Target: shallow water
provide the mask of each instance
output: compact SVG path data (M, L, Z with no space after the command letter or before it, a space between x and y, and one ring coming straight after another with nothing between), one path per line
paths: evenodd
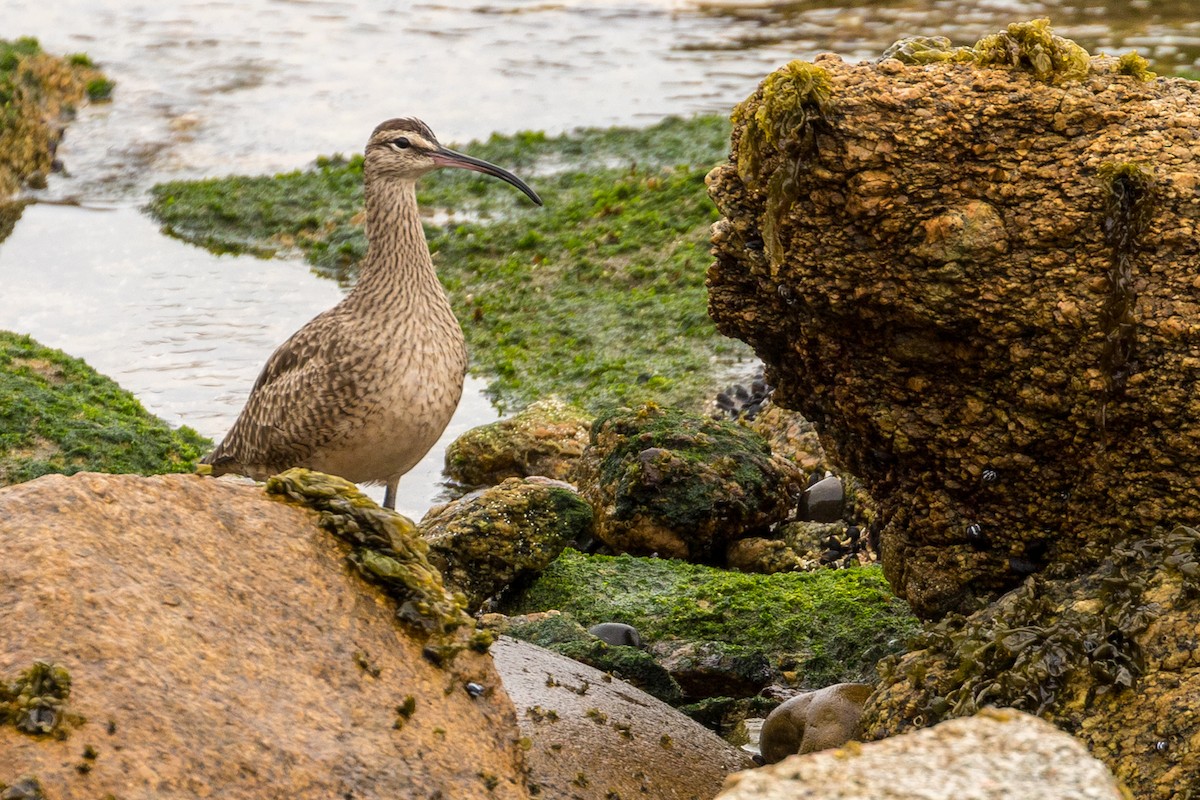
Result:
M53 52L87 51L118 84L113 103L83 110L59 151L69 174L53 177L44 198L75 198L110 210L34 205L0 248L0 328L16 330L85 359L135 393L152 412L217 438L229 427L266 356L294 329L339 298L339 290L297 261L215 256L164 237L136 210L149 186L168 178L294 170L321 154L357 152L374 124L388 117L412 114L425 118L446 142L526 129L558 132L585 125L647 124L670 114L725 112L749 93L765 73L788 60L831 50L853 59L874 57L897 37L934 32L966 44L1011 22L1049 14L1058 30L1094 52L1137 48L1165 68L1200 65L1200 29L1191 0L1028 2L1024 0L889 0L862 3L573 0L533 3L516 0L443 0L421 3L296 0L190 0L165 4L138 0L3 0L5 36L33 35ZM401 483L400 509L419 518L438 492L441 444ZM485 382L472 379L448 437L496 416L481 392Z

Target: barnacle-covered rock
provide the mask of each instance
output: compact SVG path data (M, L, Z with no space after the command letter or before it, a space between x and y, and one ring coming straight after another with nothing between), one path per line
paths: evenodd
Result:
M596 511L596 536L618 551L710 562L721 559L729 542L762 531L789 515L800 488L801 473L790 461L773 455L763 439L748 429L732 422L714 420L679 410L648 405L636 410L621 409L595 421L591 442L582 459L578 476L580 491Z
M439 569L448 585L465 594L468 608L475 611L488 599L518 580L533 577L558 557L565 547L590 538L593 525L592 508L569 485L536 479L509 478L497 486L471 493L450 503L431 509L422 520L419 531L429 546L429 561Z
M972 610L1052 563L1087 571L1113 544L1157 525L1200 524L1200 301L1200 82L1152 77L1135 58L1091 57L1038 22L1015 25L960 52L932 41L897 50L883 62L850 65L831 55L781 68L733 112L732 160L709 174L710 193L724 216L712 232L716 262L709 271L710 311L722 332L748 341L765 363L774 403L797 410L818 426L831 463L862 481L880 506L882 563L892 585L922 617Z
M1043 717L1078 737L1126 783L1137 798L1176 798L1200 795L1200 718L1194 700L1200 693L1200 531L1180 526L1115 548L1094 572L1067 579L1055 569L1031 577L988 607L967 617L952 614L920 634L909 654L880 662L881 686L869 700L863 723L867 738L882 738L953 717L970 715L989 705L1012 707Z

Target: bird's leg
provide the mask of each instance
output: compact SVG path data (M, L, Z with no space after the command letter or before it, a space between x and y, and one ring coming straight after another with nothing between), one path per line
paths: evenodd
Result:
M396 496L399 479L399 477L389 478L386 484L385 494L383 502L383 508L395 511Z

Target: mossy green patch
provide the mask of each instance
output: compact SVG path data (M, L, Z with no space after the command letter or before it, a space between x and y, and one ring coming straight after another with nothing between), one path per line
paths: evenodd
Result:
M553 393L592 409L651 400L695 407L716 386L719 363L746 354L745 346L718 335L707 314L705 286L710 229L718 214L705 194L704 175L728 154L729 123L718 117L667 120L648 129L588 129L557 137L528 132L469 144L460 149L522 174L544 198L545 208L534 208L507 184L460 170L442 170L419 183L419 199L424 209L451 211L449 223L427 224L426 233L439 271L467 337L475 369L491 377L491 392L502 408L518 407ZM170 233L214 249L270 254L282 248L299 248L318 270L348 282L367 247L360 221L362 159L323 158L313 169L269 178L233 178L156 185L148 209Z
M319 512L321 526L353 547L349 560L364 579L381 587L397 604L397 618L430 639L424 653L434 663L447 664L463 649L485 650L492 640L490 632L475 632L474 621L464 612L465 600L461 594L452 594L444 588L440 574L427 560L428 546L417 532L414 524L403 516L380 508L353 484L341 478L301 468L294 468L272 477L266 482L266 492L312 508Z
M905 640L917 631L917 624L903 603L893 596L877 567L766 575L737 573L674 560L632 557L590 556L568 549L528 588L505 601L506 613L517 614L556 609L572 614L583 626L618 620L635 626L646 642L669 638L699 641L716 641L757 649L776 667L799 670L804 684L813 688L844 681L861 681L873 675L874 664L880 657L902 651Z
M33 735L48 735L59 732L65 717L66 704L71 690L71 679L68 671L62 665L36 662L11 682L0 681L0 725L11 724L21 732Z
M28 36L12 40L0 40L0 199L12 193L24 183L44 181L52 167L54 146L60 134L57 125L59 120L70 115L86 96L94 100L105 99L111 94L113 86L86 57L78 54L63 59L43 52L37 40Z
M29 337L0 330L0 485L22 482L47 473L71 474L81 471L149 474L193 471L197 459L211 446L211 442L186 426L175 430L147 412L131 394L89 367L85 362L41 345Z

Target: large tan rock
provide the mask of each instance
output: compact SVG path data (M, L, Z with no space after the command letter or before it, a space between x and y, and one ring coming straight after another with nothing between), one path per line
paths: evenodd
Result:
M924 618L972 609L1048 565L1073 568L1100 560L1113 543L1164 525L1200 523L1200 394L1194 388L1200 361L1200 82L1176 79L1149 80L1136 58L1095 58L1037 24L1024 24L984 40L972 51L924 51L919 61L848 64L831 55L782 67L734 112L733 159L709 174L710 193L725 218L714 227L715 263L709 271L710 311L721 332L748 341L765 362L775 402L817 423L829 458L862 481L882 510L882 565L895 590Z
M664 703L605 673L529 643L502 637L491 647L497 668L518 711L521 727L529 743L530 788L536 785L541 797L557 800L614 800L618 798L653 798L657 800L712 800L727 774L752 765L747 755Z
M174 797L265 798L527 798L514 712L489 658L466 648L436 666L424 654L428 635L397 621L397 604L347 566L349 547L321 528L317 512L264 496L263 488L183 476L141 477L82 474L71 477L50 476L0 491L0 678L13 681L39 660L64 667L71 685L58 735L36 736L0 723L0 783L31 774L54 800L114 796L127 800ZM438 603L418 598L407 613L426 613ZM389 562L369 562L384 571Z
M778 764L731 776L718 800L956 800L1131 800L1104 765L1092 758L1081 744L1040 719L1014 711L987 710L974 717L954 720L921 731L863 745L854 743L842 749L789 757Z

